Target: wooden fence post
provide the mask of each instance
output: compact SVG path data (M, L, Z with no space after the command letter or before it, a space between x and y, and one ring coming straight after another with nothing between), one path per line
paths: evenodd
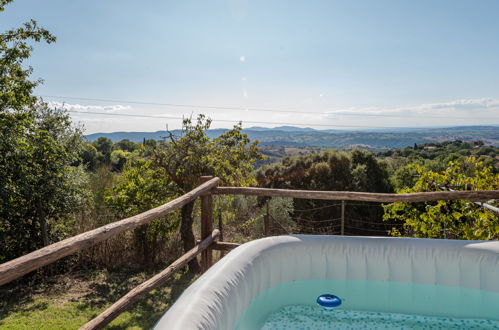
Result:
M213 198L211 193L200 196L201 202L201 240L203 240L210 236L213 230ZM201 253L201 266L203 271L205 271L213 264L212 252L212 248L208 248ZM207 182L213 178L212 176L201 176L201 183Z
M345 221L345 206L346 202L343 200L341 202L341 235L344 235Z
M264 236L267 237L269 236L269 224L270 220L269 209L269 201L267 201L266 206L266 213L264 216Z
M220 207L218 217L218 228L220 232L219 240L222 241L223 241L223 221L222 210ZM220 259L225 255L225 251L221 250L220 251Z

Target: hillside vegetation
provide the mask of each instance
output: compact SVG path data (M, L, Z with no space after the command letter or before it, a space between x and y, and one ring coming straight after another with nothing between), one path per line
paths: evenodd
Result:
M444 134L429 130L415 132L421 139L414 143L396 133L353 133L323 132L306 129L297 132L288 127L280 131L278 139L270 130L255 130L267 145L263 150L251 131L244 131L241 123L227 130L210 130L211 120L202 115L193 120L183 120L181 132L165 132L162 138L114 141L102 136L91 142L85 139L65 110L51 108L32 93L41 80L31 79L32 68L24 64L36 42L54 43L56 38L32 20L20 27L0 34L0 264L69 237L161 205L188 192L200 184L200 176L210 175L219 177L225 186L252 186L312 190L343 190L377 192L404 192L437 191L444 189L466 190L499 189L497 130L484 128L489 135L481 141L468 131L466 140L424 143L429 135L439 140L457 133L451 129ZM181 210L166 215L132 231L115 236L0 288L0 328L13 329L36 328L77 328L102 311L126 292L170 263L195 245L199 236L200 212L199 200L186 204ZM349 202L345 205L345 234L466 239L499 239L499 220L497 215L469 201L392 204ZM224 240L241 243L269 235L296 233L319 234L340 234L341 201L321 201L262 197L214 196L214 219L224 227ZM200 272L198 260L193 261L163 288L153 292L111 324L108 328L150 328L169 305ZM334 151L326 146L367 144L378 147L401 145L403 149L382 150L377 155L371 151L352 148ZM0 1L0 12L11 1Z

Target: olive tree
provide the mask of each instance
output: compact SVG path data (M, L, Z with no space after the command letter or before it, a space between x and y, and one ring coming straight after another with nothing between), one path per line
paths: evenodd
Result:
M126 165L122 175L125 178L134 175L133 184L125 180L108 194L108 202L115 205L122 196L126 196L127 204L142 205L142 209L151 208L188 192L199 185L201 176L210 175L220 177L224 184L235 185L247 185L253 182L252 173L254 162L263 157L257 147L257 142L251 143L247 135L242 133L242 125L238 124L218 137L210 139L205 132L210 128L211 120L200 114L194 124L190 118L183 121L182 133L178 136L171 134L153 150L149 159L146 163L140 162L131 162ZM190 202L181 209L180 222L180 233L184 250L188 251L195 246L195 238L192 230L194 202ZM141 186L156 197L147 196L148 201L144 204L144 195L133 193ZM190 270L195 272L199 271L200 267L196 259L189 263Z

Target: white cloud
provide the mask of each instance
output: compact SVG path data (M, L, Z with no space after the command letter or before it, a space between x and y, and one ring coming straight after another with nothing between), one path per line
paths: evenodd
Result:
M436 115L447 115L451 114L466 115L473 115L475 114L493 116L494 112L499 111L499 100L491 98L476 98L474 99L461 99L447 102L431 103L424 104L413 106L393 108L381 108L377 107L359 108L348 108L329 112L327 116L336 114L353 115L368 115L405 116L403 115L414 116L427 114Z
M245 56L240 56L239 60L241 61L239 62L245 62L246 59Z
M475 99L462 99L449 102L442 103L438 103L423 105L430 108L435 109L453 109L457 110L462 109L481 109L494 108L499 107L499 100L490 98L479 98Z
M126 105L91 105L71 104L54 101L47 102L50 107L57 108L63 108L69 111L86 112L101 112L112 113L131 109L131 107Z

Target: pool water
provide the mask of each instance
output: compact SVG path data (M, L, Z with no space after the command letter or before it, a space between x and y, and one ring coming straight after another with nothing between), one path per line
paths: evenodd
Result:
M345 310L341 309L332 311L327 311L319 307L302 305L304 306L287 306L269 316L261 328L266 330L303 329L402 329L499 329L499 321L479 319L464 319L391 313L372 312L366 311Z
M385 281L315 279L282 283L263 292L254 299L237 323L235 328L239 330L252 329L388 329L499 329L499 293L468 288ZM332 310L326 310L316 304L317 297L324 293L334 294L344 300L341 306Z

